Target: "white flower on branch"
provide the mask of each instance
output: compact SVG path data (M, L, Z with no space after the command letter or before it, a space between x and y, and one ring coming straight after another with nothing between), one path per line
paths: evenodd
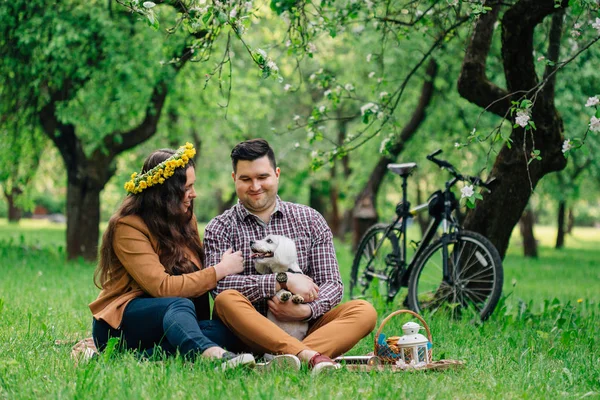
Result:
M361 115L363 115L368 112L370 111L372 113L377 113L377 112L379 109L378 105L374 103L367 103L361 107Z
M373 71L369 73L368 76L369 78L373 78L375 75L375 71L374 73Z
M271 60L270 59L267 63L267 67L271 70L277 72L279 69L275 62Z
M327 106L323 105L319 107L319 112L321 113L325 113L326 109L326 107Z
M467 185L461 189L461 198L468 198L472 196L473 196L474 192L473 185Z
M289 91L291 89L291 85L289 84L285 84L283 88L284 91Z
M568 139L567 139L563 142L562 149L562 153L566 153L568 151L572 148L572 144L570 140Z
M294 121L299 121L301 117L299 115L295 115L293 118Z
M251 12L253 8L253 5L251 1L248 1L244 3L244 6L247 12Z
M600 119L594 116L592 116L590 121L589 128L591 131L596 132L600 132Z
M591 107L595 106L600 103L600 101L597 96L592 96L594 97L589 97L585 105L587 107Z
M350 83L349 83L345 85L345 89L348 91L352 91L354 90L354 86Z
M388 92L382 91L379 95L380 99L385 99L389 94Z
M522 111L522 110L517 112L517 116L515 120L516 123L522 127L526 127L530 119L530 117L526 111Z
M369 62L371 61L372 55L373 54L368 54L366 57L366 61Z
M147 1L143 3L143 5L145 8L150 9L156 6L155 2Z
M545 59L545 57L543 56L541 56L537 58L538 63L540 61L546 60Z
M234 8L230 10L229 17L230 19L234 19L237 15L237 10L238 9Z
M600 18L596 18L595 20L596 21L592 23L592 27L598 31L598 34L600 34Z
M317 50L316 46L313 43L309 42L306 46L306 51L311 54L315 53Z
M331 90L327 90L324 92L324 96L326 97L329 96L332 92Z

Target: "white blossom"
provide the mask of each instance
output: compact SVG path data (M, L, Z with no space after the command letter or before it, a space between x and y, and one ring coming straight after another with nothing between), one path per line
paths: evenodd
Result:
M291 40L288 39L285 43L286 48L287 47L290 47L292 43Z
M592 27L598 31L598 34L600 34L600 18L596 18L595 22L593 24L592 22Z
M318 151L314 150L311 153L311 157L313 158L317 158L319 155Z
M316 74L312 73L314 74L312 74L309 76L309 80L312 81L316 80L317 77Z
M271 60L270 59L267 63L267 67L273 71L278 71L279 69L275 62Z
M317 50L316 46L311 42L309 42L308 44L307 42L306 48L307 52L311 54L316 52Z
M153 2L149 1L145 1L143 4L144 7L148 9L150 9L156 6L157 5Z
M595 106L600 103L600 101L597 96L592 96L594 97L589 97L585 105L587 107L591 107Z
M537 61L541 61L545 60L545 57L543 56L541 56L537 58Z
M591 131L596 132L600 132L600 119L594 116L592 116L590 121L589 128Z
M234 7L233 10L232 8L229 14L229 18L231 19L234 19L237 15L237 8Z
M381 143L379 151L380 153L384 153L385 149L386 150L388 143L392 140L389 137L385 139L381 142Z
M324 96L326 97L330 95L331 94L331 90L327 90L324 92Z
M319 107L319 111L320 113L324 113L326 111L326 107L327 106L323 105Z
M459 144L461 143L455 142L454 147L456 148L460 148L461 145Z
M467 185L461 189L461 198L467 198L473 196L474 192L473 185Z
M517 114L517 118L516 116L515 122L522 127L526 127L530 119L530 117L526 111L518 111Z
M248 1L244 3L244 6L247 12L250 12L252 10L253 6L252 2L250 1Z
M382 119L383 119L385 115L384 112L381 111L377 113L377 119L381 120Z
M572 148L572 144L570 140L568 139L567 139L563 142L562 149L562 153L566 153L568 151Z
M289 91L291 89L291 85L289 84L285 84L283 88L284 91Z
M383 99L389 95L389 93L385 91L381 91L379 95L380 99Z
M363 25L357 25L352 28L352 32L356 34L360 34L365 30L365 26Z
M301 117L298 115L294 115L293 120L295 121L299 121Z
M361 107L361 115L364 115L366 112L371 111L372 113L376 113L379 109L378 105L374 103L367 103Z
M257 51L265 60L267 57L267 56L266 52L262 49L258 48L260 49L257 49Z
M366 61L369 62L371 61L372 55L371 53L366 56Z
M375 71L374 73L373 71L369 73L368 76L369 78L373 78L375 75Z
M354 90L354 86L350 83L349 83L345 85L345 89L348 91L352 91Z
M571 34L571 37L576 38L580 36L581 34L581 32L579 30L573 29L570 34Z
M298 142L297 141L294 145L295 148L299 148L300 147L300 143Z

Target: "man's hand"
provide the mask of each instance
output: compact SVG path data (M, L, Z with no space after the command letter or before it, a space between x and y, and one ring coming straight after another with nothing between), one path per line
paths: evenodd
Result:
M275 296L268 301L269 310L276 318L281 321L297 321L304 320L308 318L312 315L312 310L308 305L304 304L296 304L290 301L285 302L281 302L277 296Z
M312 279L306 275L300 274L287 273L288 276L287 287L289 291L304 298L305 302L312 302L318 298L318 293L319 289Z

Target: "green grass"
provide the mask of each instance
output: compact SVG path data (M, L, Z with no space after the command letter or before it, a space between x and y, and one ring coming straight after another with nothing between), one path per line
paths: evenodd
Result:
M55 340L76 340L90 335L90 313L86 305L99 293L92 283L94 265L87 262L64 262L64 226L37 221L24 221L19 227L0 223L0 398L241 398L338 398L343 399L366 398L443 398L600 398L600 306L600 230L576 229L573 236L567 237L567 248L559 251L552 249L554 231L540 228L536 231L540 244L540 259L523 260L516 236L505 261L505 279L504 296L501 306L484 325L466 319L458 321L441 316L425 317L433 333L434 359L459 359L468 361L466 367L460 370L395 374L389 373L353 373L344 371L331 375L312 378L306 371L262 374L251 371L232 371L217 373L206 363L189 364L176 357L158 361L141 361L131 354L112 354L76 367L70 358L70 345L56 345ZM337 248L343 277L347 282L352 256L347 246L338 243ZM373 333L353 348L353 355L372 351ZM400 305L390 306L382 302L375 302L381 320ZM395 318L383 330L396 335L404 318Z

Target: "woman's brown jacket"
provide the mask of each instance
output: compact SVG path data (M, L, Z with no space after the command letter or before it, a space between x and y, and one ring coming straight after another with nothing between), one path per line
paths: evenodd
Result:
M125 307L132 299L146 295L153 297L173 297L198 298L217 286L216 270L212 266L195 272L179 275L169 275L159 260L157 242L140 216L131 215L120 218L115 228L113 247L119 262L114 268L110 279L104 286L97 299L89 305L93 315L98 320L105 320L112 328L119 328ZM202 268L202 263L193 252L187 250L187 255L194 264ZM191 222L196 226L196 221L193 217ZM208 309L208 301L203 302ZM203 314L209 314L207 308Z

